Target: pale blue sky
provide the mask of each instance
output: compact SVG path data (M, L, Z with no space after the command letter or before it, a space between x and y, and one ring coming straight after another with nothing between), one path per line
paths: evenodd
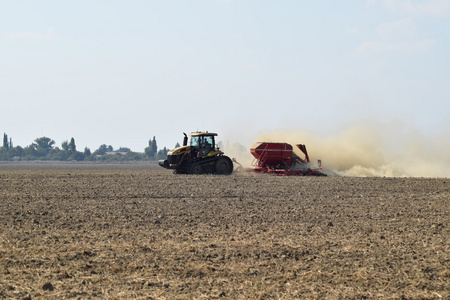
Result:
M431 131L450 132L448 117L450 109L450 0L293 1L253 1L249 0L169 1L8 1L0 0L0 94L1 106L0 133L6 132L16 145L27 146L37 137L47 136L55 140L58 145L74 136L79 151L87 146L94 150L105 143L115 147L126 146L135 151L143 151L154 134L160 146L172 147L182 141L182 131L208 130L218 132L222 139L247 144L266 130L298 129L326 134L352 123L367 120L378 122L401 121L425 133Z

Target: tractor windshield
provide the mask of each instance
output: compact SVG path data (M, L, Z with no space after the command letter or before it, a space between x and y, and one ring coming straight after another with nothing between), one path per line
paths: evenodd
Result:
M203 140L201 144L208 146L212 148L214 148L214 137L212 136L203 136Z
M199 140L200 136L192 136L190 141L190 145L194 147L198 147L199 143Z
M192 136L191 138L190 145L194 147L205 146L205 145L210 147L213 148L214 146L214 137L212 136Z

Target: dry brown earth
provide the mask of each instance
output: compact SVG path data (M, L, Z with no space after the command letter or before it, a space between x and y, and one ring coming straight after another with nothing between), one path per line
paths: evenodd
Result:
M0 165L0 298L36 299L57 298L89 299L98 298L121 299L135 298L148 299L380 299L450 299L450 179L315 177L282 177L242 174L227 176L200 176L178 175L146 165L40 165L34 166Z

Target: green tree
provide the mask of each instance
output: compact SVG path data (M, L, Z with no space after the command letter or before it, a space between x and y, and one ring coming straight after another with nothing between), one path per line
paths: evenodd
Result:
M10 151L9 149L10 154L10 157L14 159L21 159L24 155L24 150L21 146L11 147L11 143L10 145Z
M55 141L47 137L40 137L42 138L37 138L33 144L31 146L36 152L37 153L37 157L42 158L44 158L52 149L55 143Z
M158 151L156 157L158 159L165 159L169 150L165 147L164 148Z
M113 151L113 147L111 145L107 146L106 144L102 144L98 149L94 151L93 155L103 155L107 152L111 152Z
M61 147L63 151L68 152L69 152L69 144L67 140L66 140L62 142Z
M72 159L78 161L83 161L85 157L84 153L82 152L76 151L72 153L71 158Z
M100 145L98 149L94 151L93 155L103 155L105 154L107 150L107 145L105 144L101 144L103 145Z
M8 141L8 137L6 133L4 133L3 142L3 147L7 150L8 150L10 145L9 145Z
M126 147L121 147L117 150L115 151L120 152L128 152L126 153L131 152L131 149Z
M23 149L24 157L25 160L32 160L38 158L38 152L35 147L34 147L32 143L31 145L27 146Z
M155 136L154 136L152 140L149 140L149 146L144 149L146 150L144 150L147 157L151 159L154 159L157 153L157 144Z
M66 151L59 149L61 148L56 147L51 150L50 151L47 157L51 160L64 161L66 161L69 155L68 154Z
M181 145L177 142L175 146L175 148L181 147L179 146Z
M139 161L144 159L144 158L143 154L135 152L127 152L125 156L124 157L125 160L134 161Z
M8 152L10 152L4 147L0 147L0 160L2 161L9 160L10 157Z
M76 152L76 147L74 138L72 137L69 144L69 151L73 153L74 152Z
M87 156L91 156L91 150L87 147L85 147L84 151L84 155Z
M74 138L72 137L69 143L67 140L62 143L61 145L62 149L70 155L75 152L76 152L76 147Z

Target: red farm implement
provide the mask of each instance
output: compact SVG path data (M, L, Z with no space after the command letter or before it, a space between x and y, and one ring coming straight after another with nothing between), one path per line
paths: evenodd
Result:
M253 163L254 171L260 173L267 173L275 175L294 176L326 176L326 174L322 173L321 161L319 159L318 163L319 167L311 170L309 157L305 145L301 144L296 144L297 148L306 156L303 159L294 153L293 148L290 144L286 143L258 142L249 150L255 159Z

